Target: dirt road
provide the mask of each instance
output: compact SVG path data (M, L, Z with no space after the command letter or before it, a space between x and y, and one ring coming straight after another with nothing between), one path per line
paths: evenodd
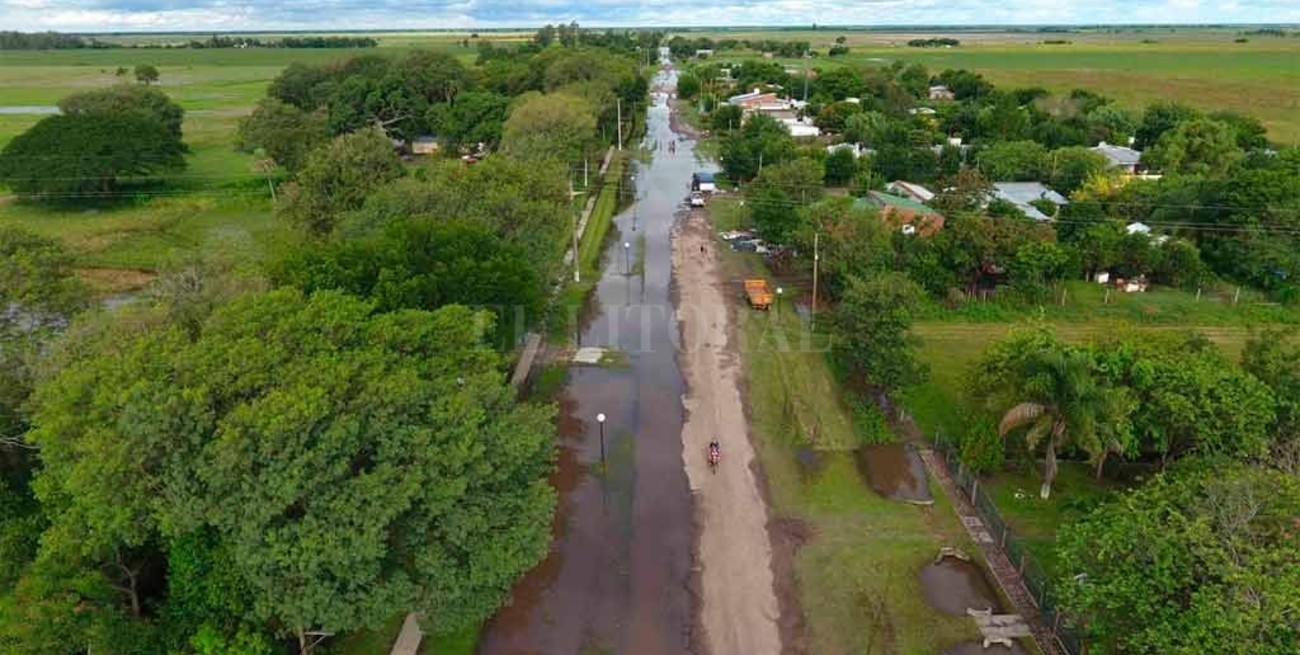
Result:
M772 554L767 528L768 512L751 464L754 459L739 387L742 372L732 328L710 227L702 212L693 211L676 229L673 241L673 277L678 293L677 315L681 328L681 366L688 388L683 402L687 413L682 432L684 460L699 522L697 538L702 597L701 618L710 655L778 655L781 651L778 604L773 585ZM707 461L707 445L712 437L720 441L723 462L713 473Z

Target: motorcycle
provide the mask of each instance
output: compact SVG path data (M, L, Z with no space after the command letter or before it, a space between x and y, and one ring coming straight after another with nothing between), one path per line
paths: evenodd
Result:
M720 452L720 446L717 441L712 441L708 447L708 462L713 473L715 473L720 462L721 453Z

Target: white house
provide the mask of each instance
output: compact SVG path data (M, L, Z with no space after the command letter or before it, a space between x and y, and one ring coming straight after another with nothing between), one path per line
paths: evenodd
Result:
M809 138L821 136L821 130L809 119L789 118L781 119L781 122L794 138Z

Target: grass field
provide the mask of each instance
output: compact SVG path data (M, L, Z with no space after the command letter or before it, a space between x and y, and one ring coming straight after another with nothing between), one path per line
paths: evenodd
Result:
M1062 34L1042 34L1019 32L865 32L829 29L815 31L700 32L687 35L743 39L807 40L824 53L836 37L844 36L851 53L834 59L823 56L813 62L813 66L883 66L895 60L923 63L935 73L947 68L966 68L980 72L996 84L1014 87L1040 86L1058 93L1082 87L1099 92L1137 110L1155 100L1178 100L1208 111L1228 109L1259 118L1269 129L1270 138L1281 143L1300 144L1300 50L1300 38L1250 37L1246 43L1233 42L1240 37L1235 30L1180 28L1113 33L1102 31ZM908 39L950 36L963 42L955 48L906 48ZM1070 44L1046 45L1042 40L1068 39ZM751 57L724 52L719 55L725 59Z
M372 53L398 56L416 47L451 52L468 63L476 53L455 43L468 34L430 33L383 35L379 49L135 49L63 51L0 51L0 106L50 107L71 93L122 82L113 74L118 65L130 69L137 63L152 63L161 70L160 87L185 108L184 140L190 150L185 171L173 177L165 189L110 206L71 209L20 203L0 194L0 225L14 225L61 239L75 255L79 266L94 270L87 277L104 293L123 291L148 281L149 276L133 272L156 270L174 256L201 251L247 260L260 259L275 232L268 189L251 156L234 148L237 123L264 96L267 85L291 62L320 63ZM0 115L0 147L41 119L40 113ZM155 35L147 37L116 37L126 41L161 43L190 39ZM519 35L493 34L492 38L515 38ZM120 275L104 274L105 269L122 271Z
M877 414L847 398L826 360L824 335L809 334L789 301L766 313L740 309L740 346L744 354L753 441L767 481L773 516L798 527L808 537L797 552L793 566L801 604L811 636L809 652L833 654L879 652L927 655L977 635L969 620L941 614L925 603L917 573L942 545L954 545L976 553L937 484L931 487L937 501L933 507L919 507L886 500L868 489L855 465L853 451L861 444L893 439ZM758 255L726 254L724 262L728 279L765 273Z

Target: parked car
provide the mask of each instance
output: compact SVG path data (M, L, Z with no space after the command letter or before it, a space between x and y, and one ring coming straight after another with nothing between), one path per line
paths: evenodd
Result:
M691 207L701 207L705 206L706 199L703 193L697 191L691 193L689 200Z

